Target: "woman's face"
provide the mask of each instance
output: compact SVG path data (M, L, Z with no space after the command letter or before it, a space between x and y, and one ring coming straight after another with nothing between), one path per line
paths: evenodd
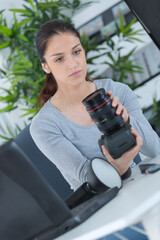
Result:
M87 66L86 61L85 52L82 46L78 37L71 33L60 33L49 40L44 57L47 63L43 63L42 66L45 72L48 73L52 73L57 81L58 87L70 87L77 86L85 81L87 70Z

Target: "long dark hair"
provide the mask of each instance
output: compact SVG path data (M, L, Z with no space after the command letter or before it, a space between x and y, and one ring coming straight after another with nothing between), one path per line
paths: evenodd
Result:
M78 37L81 42L80 37L80 36L78 32L74 27L72 24L63 20L54 19L43 24L38 30L36 36L36 44L37 52L40 58L41 63L45 63L46 62L44 56L47 46L49 40L54 36L60 33L64 33L69 32ZM46 76L44 83L37 100L37 106L41 107L47 102L49 98L55 94L58 88L57 82L52 73L47 73ZM91 80L90 77L86 76L86 80Z

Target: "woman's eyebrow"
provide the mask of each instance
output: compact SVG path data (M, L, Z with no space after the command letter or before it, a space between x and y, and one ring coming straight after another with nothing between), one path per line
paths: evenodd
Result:
M55 53L51 55L49 56L51 57L61 55L64 53ZM77 44L72 48L72 50L76 48L78 46L82 44L79 44L81 43Z
M51 55L49 56L51 57L61 55L64 53L56 53Z
M76 45L71 49L75 49L77 46L82 45L80 43Z

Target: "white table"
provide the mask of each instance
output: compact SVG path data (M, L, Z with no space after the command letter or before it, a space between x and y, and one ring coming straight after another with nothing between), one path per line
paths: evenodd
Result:
M138 165L133 168L132 176L124 184L122 188L114 199L99 210L87 220L83 223L77 227L65 234L55 239L58 240L72 240L70 239L79 240L90 240L97 239L122 229L141 221L143 225L147 232L149 239L154 240L160 240L160 171L152 174L148 175L141 174ZM160 163L160 155L155 158L151 160L145 160L141 163Z

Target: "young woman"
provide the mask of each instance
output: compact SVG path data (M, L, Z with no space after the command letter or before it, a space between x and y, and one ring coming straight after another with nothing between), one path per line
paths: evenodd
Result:
M139 105L137 99L129 87L121 83L115 82L110 79L96 80L92 81L87 75L87 68L85 52L81 43L79 33L71 24L61 20L51 20L40 27L37 33L36 40L36 45L43 69L46 73L46 79L39 96L39 102L43 105L41 109L33 119L31 125L30 131L33 139L38 147L57 167L68 182L73 190L75 190L86 181L86 175L90 160L96 157L107 158L110 163L117 169L121 176L126 172L129 167L133 165L133 160L139 151L150 157L154 157L160 153L160 141L158 135L155 133L146 119L143 115ZM136 146L125 153L115 161L109 154L104 146L102 146L103 155L98 145L98 140L102 134L91 119L82 102L84 98L99 88L104 88L112 98L112 106L116 108L116 115L122 114L125 123L130 123L132 126L132 132L136 140Z

